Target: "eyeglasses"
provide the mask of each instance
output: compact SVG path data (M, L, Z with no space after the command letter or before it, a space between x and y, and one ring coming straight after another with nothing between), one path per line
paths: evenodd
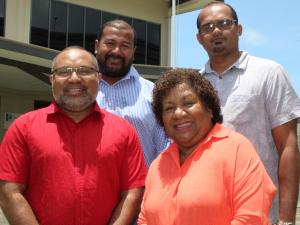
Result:
M92 75L93 74L96 72L98 72L98 70L94 68L85 66L82 66L78 67L63 67L55 69L53 69L51 73L56 75L62 78L66 78L72 75L73 72L76 72L77 76L83 77Z
M225 19L221 19L223 20L218 20L215 22L207 23L200 26L199 33L201 34L205 34L212 33L216 27L221 30L227 30L231 28L233 24L236 24L237 22L237 20Z

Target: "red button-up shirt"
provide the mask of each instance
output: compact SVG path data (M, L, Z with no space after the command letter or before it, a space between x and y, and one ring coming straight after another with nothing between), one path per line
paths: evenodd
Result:
M107 224L114 210L120 199L120 193L133 188L143 186L146 173L146 169L139 141L136 132L127 121L100 109L96 104L93 112L80 123L76 123L58 109L57 105L52 103L49 107L28 113L17 119L8 130L1 145L0 154L0 179L3 180L25 184L27 188L24 194L41 225L96 225Z

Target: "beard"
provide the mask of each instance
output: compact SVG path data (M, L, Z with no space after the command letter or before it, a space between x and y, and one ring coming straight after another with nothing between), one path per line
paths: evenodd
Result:
M220 53L224 52L225 48L224 46L216 46L213 48L213 52L216 53Z
M99 65L99 69L101 73L105 76L110 77L116 77L123 78L129 71L133 61L133 59L129 61L126 65L125 58L123 57L113 55L109 54L111 55L105 55L103 60L99 57L97 57L97 60ZM121 66L117 68L115 68L109 67L108 62L109 58L121 59Z
M54 97L57 103L60 108L66 111L73 112L79 112L83 111L87 109L94 103L95 99L92 95L88 93L87 88L81 85L76 85L76 87L78 87L82 88L82 93L79 95L71 95L68 90L73 87L75 87L75 85L67 85L67 86L63 88L63 94L59 96Z
M222 52L226 51L227 39L224 37L220 35L219 35L215 37L214 38L211 42L210 44L212 45L211 48L213 53L217 54L220 53L224 53Z

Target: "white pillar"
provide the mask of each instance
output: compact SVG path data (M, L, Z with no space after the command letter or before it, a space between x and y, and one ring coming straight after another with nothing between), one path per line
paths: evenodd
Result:
M170 63L171 61L170 66L174 68L176 67L176 0L172 0L172 7L171 24L171 44L170 59L171 57Z

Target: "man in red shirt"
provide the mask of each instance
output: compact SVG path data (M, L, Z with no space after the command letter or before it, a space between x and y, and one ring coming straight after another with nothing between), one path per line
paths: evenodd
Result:
M131 224L138 214L142 196L146 170L140 144L136 132L126 120L100 109L95 101L101 76L98 71L97 61L92 54L78 47L68 47L54 58L50 78L52 86L54 100L49 107L27 113L18 118L7 131L0 148L0 205L10 224L35 225L84 225Z

